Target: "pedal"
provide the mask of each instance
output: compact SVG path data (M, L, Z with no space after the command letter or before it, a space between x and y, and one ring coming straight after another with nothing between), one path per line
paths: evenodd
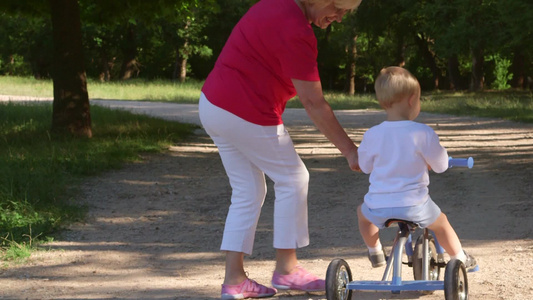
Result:
M468 270L469 273L476 272L480 270L479 265L477 265L472 269Z

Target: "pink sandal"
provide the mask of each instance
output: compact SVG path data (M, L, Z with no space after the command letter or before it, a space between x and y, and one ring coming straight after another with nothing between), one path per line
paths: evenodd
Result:
M272 282L273 287L280 290L298 290L308 292L314 292L325 291L325 281L314 275L310 273L306 270L300 266L296 266L296 270L289 274L285 275L279 274L278 272L274 271Z
M269 288L254 281L255 280L247 279L240 284L236 285L230 285L222 284L221 299L235 299L256 298L269 297L275 295L278 291L275 289Z

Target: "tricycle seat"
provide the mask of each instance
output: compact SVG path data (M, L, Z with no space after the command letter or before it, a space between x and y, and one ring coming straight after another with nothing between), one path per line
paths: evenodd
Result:
M385 227L389 227L395 223L403 223L407 225L412 231L420 226L418 224L411 221L399 219L388 219L385 223Z

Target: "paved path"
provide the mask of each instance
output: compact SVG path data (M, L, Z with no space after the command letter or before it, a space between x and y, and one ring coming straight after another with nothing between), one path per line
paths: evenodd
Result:
M180 104L165 102L130 101L122 100L99 100L90 100L91 104L103 106L116 109L122 109L130 111L134 113L140 113L162 118L167 120L184 122L189 123L200 124L198 117L198 104ZM8 101L41 102L49 102L53 100L50 98L29 97L21 96L14 96L0 95L0 101Z
M201 125L198 116L198 104L181 104L165 102L134 101L122 100L115 100L93 99L89 103L116 109L122 109L130 111L134 113L144 114L169 120ZM384 117L384 112L373 110L343 110L335 112L342 124L350 127L353 125L360 125L361 121L359 117L364 116L381 121ZM304 109L294 109L288 108L283 115L286 126L304 126L313 125L311 121L308 117ZM0 95L0 101L48 102L53 98L3 95Z

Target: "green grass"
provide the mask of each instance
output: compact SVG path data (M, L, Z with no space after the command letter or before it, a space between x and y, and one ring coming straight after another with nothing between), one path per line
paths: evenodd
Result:
M53 85L51 80L37 80L31 77L0 76L0 94L5 95L31 96L34 97L53 97Z
M422 107L422 111L436 113L441 113L455 115L466 115L482 117L488 117L505 119L520 122L533 123L533 94L529 91L519 91L493 92L473 93L434 93L423 96Z
M79 204L77 187L84 178L100 174L108 170L121 167L124 163L140 160L140 153L164 151L171 145L188 137L196 126L162 120L96 106L91 107L93 139L75 139L51 135L49 129L51 124L52 108L51 103L30 105L0 102L0 175L0 240L1 256L5 259L16 257L16 253L23 254L28 245L43 239L66 223L83 219L86 209Z
M199 98L202 82L196 81L188 81L184 83L180 83L167 80L157 80L149 81L138 79L134 79L126 81L109 82L103 83L99 81L89 79L87 85L90 100L91 99L135 100L160 101L182 103L197 103ZM0 76L0 94L9 95L40 97L53 97L53 84L51 80L36 80L32 78L26 77Z
M436 113L441 113L457 115L467 115L508 119L513 121L533 123L533 97L531 91L489 91L480 93L454 92L439 92L423 93L422 111ZM89 95L91 99L105 99L128 100L163 101L182 103L197 103L202 83L198 81L188 81L184 83L178 83L166 80L149 81L136 79L123 82L113 82L103 83L89 79L88 86ZM6 95L20 95L40 97L53 97L52 80L36 80L32 78L0 76L0 93ZM325 97L334 109L376 109L380 108L373 94L361 94L354 96L347 96L342 93L325 91ZM292 108L302 108L301 104L297 99L289 100L287 107Z
M88 86L89 94L91 99L106 99L129 100L144 100L183 103L197 103L199 98L202 82L192 81L183 83L161 80L152 81L138 80L131 80L124 82L118 82L104 83L92 81L88 81Z
M424 93L422 97L421 109L423 112L484 117L499 118L518 122L533 123L533 95L531 91L508 91L502 92L488 91L478 93L456 92L440 92ZM333 109L381 109L376 99L370 94L352 96L348 96L338 92L329 92L325 91L325 96ZM302 106L298 100L291 99L286 107L301 108Z
M326 99L330 105L334 110L349 109L380 109L378 102L372 94L366 94L354 96L350 96L339 92L325 91L324 95ZM287 102L287 108L303 108L301 103L296 97Z

